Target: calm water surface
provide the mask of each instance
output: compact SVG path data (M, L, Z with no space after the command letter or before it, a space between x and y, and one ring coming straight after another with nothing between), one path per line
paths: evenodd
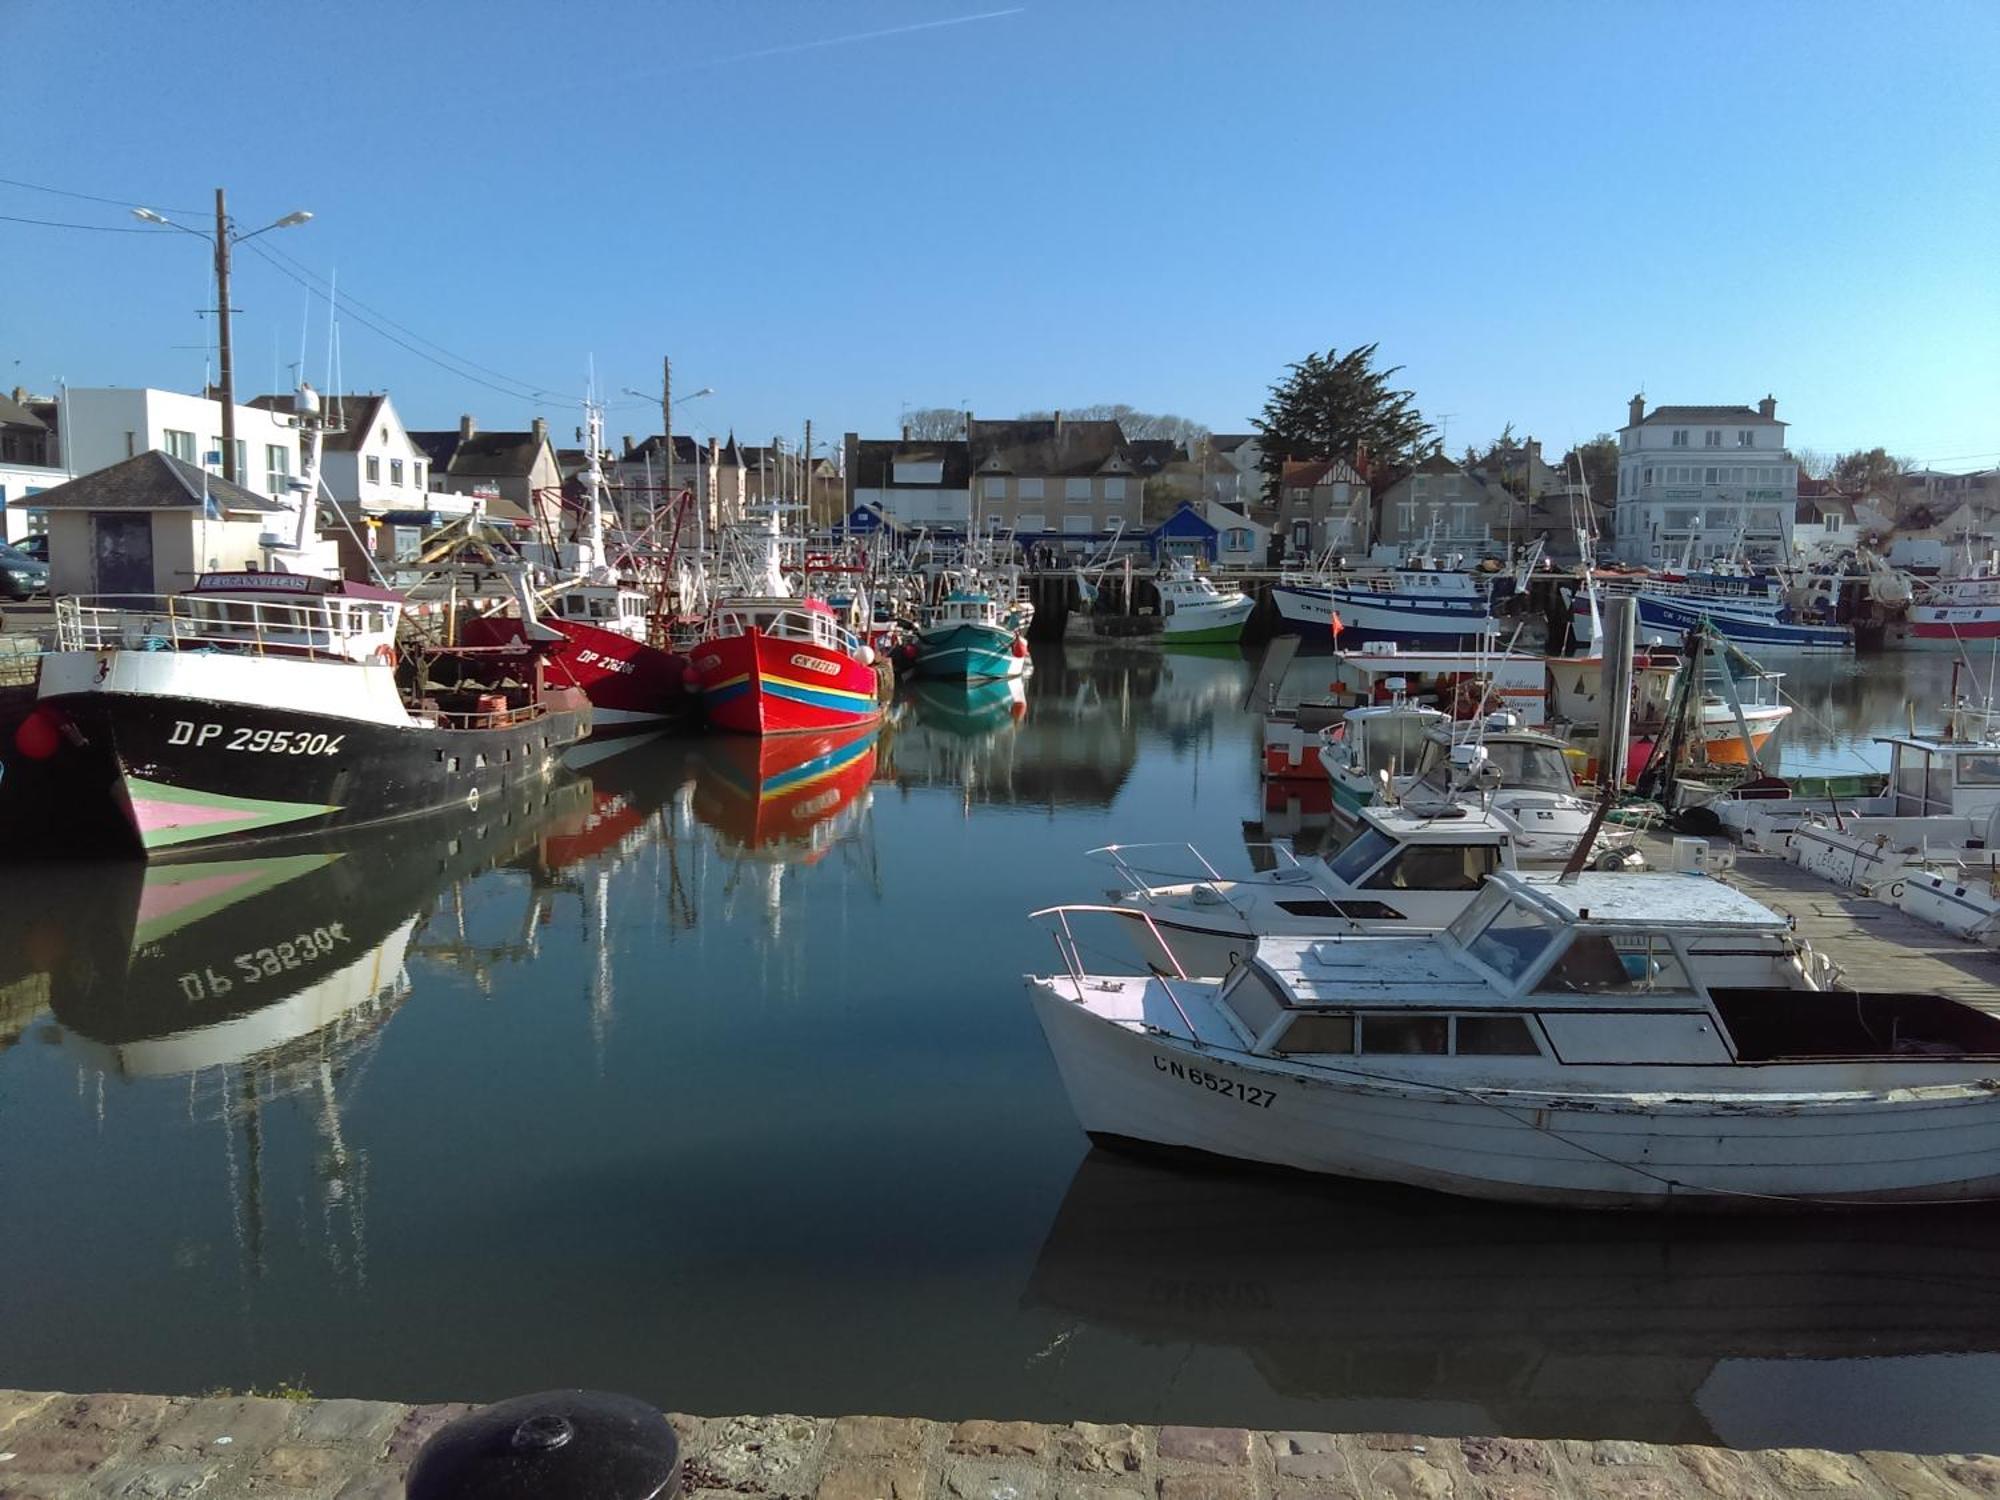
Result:
M2000 1219L1984 1214L1707 1224L1512 1211L1328 1183L1170 1169L1092 1150L1073 1121L1016 977L1053 961L1029 908L1098 894L1106 880L1081 851L1113 840L1187 839L1243 862L1245 841L1292 831L1298 808L1263 805L1240 659L1099 649L1041 656L1024 705L934 690L905 698L887 729L801 768L742 744L653 741L592 762L522 802L300 853L157 868L0 870L0 1385L186 1391L298 1381L323 1394L480 1399L567 1383L624 1389L681 1409L899 1412L1951 1449L2000 1447ZM1787 766L1868 764L1868 735L1942 699L1950 669L1941 657L1795 663Z

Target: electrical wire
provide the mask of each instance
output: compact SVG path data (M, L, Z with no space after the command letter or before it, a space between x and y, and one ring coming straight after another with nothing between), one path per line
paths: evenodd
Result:
M346 292L339 292L340 306L356 308L460 365L478 371L507 383L529 388L531 384L465 357L401 324L386 314ZM325 279L276 245L261 247L267 254L284 261L298 273L316 283L325 284ZM546 393L536 390L537 395Z
M387 340L448 373L512 399L537 406L552 407L569 403L547 399L547 392L504 376L517 390L473 374L401 337L356 311L343 294L339 300L294 271L256 244L243 241L243 247L255 253L269 265L333 308L344 309L350 318Z
M131 234L153 234L173 232L162 226L131 226L97 225L0 214L0 221L63 229Z
M142 204L137 201L89 194L13 179L0 177L0 185L55 195L73 199L127 208L158 206ZM159 207L159 211L187 214L206 213L206 209L179 208L167 206Z

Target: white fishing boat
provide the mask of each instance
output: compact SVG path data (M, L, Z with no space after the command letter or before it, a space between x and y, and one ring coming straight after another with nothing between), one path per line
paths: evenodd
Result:
M1240 640L1245 625L1256 605L1234 582L1221 585L1195 570L1187 559L1179 559L1170 572L1155 580L1161 608L1163 644L1231 644Z
M1392 679L1390 685L1399 695L1389 703L1352 709L1319 733L1318 761L1332 789L1334 819L1354 826L1361 809L1389 799L1396 778L1410 774L1423 755L1427 736L1434 728L1449 728L1451 716L1435 708L1411 703L1400 697L1401 681Z
M2000 1193L2000 1018L1940 995L1833 990L1831 968L1793 935L1785 919L1732 888L1696 874L1582 875L1568 881L1502 871L1447 930L1422 937L1268 939L1221 983L1087 973L1073 926L1102 907L1048 911L1065 972L1026 983L1076 1117L1092 1137L1494 1199L1596 1208L1786 1208L1986 1200Z
M1111 862L1121 881L1106 897L1114 907L1134 914L1126 933L1149 965L1168 972L1220 977L1267 938L1370 932L1406 933L1442 928L1462 911L1492 873L1515 866L1512 827L1481 808L1458 804L1436 813L1417 813L1401 807L1363 807L1359 834L1333 857L1297 857L1287 843L1269 845L1274 869L1242 878L1226 878L1190 845L1114 845L1090 852ZM1191 855L1203 869L1202 879L1149 882L1146 861Z

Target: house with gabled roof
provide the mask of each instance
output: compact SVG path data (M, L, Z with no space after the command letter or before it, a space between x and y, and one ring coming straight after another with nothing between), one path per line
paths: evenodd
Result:
M894 528L966 535L968 523L982 524L973 516L969 443L960 439L862 439L853 432L844 436L844 507L850 524L864 528L884 522Z
M413 431L408 435L429 462L431 492L474 497L485 501L484 512L493 520L541 528L552 535L561 533L563 509L563 472L544 417L533 418L529 431L481 432L470 414L462 416L458 431Z
M1374 547L1386 553L1392 548L1398 557L1423 548L1475 558L1507 555L1507 534L1515 503L1510 491L1436 451L1399 475L1375 497Z
M967 442L972 472L974 513L983 531L1012 530L1024 544L1070 538L1082 543L1120 531L1137 537L1143 528L1142 481L1119 423L1107 420L1065 421L1059 411L1052 418L999 421L967 418Z
M1283 537L1284 551L1295 559L1331 553L1358 558L1366 553L1372 539L1371 488L1361 474L1344 459L1285 460L1280 473L1275 511L1269 525Z
M320 470L327 492L350 515L375 515L432 508L427 495L432 463L431 455L414 443L387 393L322 395L320 408L327 424L322 443ZM256 396L249 405L289 416L294 410L294 394ZM438 507L457 514L464 507Z
M262 565L261 538L276 517L290 515L285 505L157 449L150 449L10 504L9 508L34 506L45 516L49 538L50 586L54 594L171 594L190 588L201 572L239 570Z

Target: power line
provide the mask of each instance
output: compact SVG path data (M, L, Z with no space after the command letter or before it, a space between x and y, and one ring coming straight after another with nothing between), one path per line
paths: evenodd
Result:
M88 194L0 177L0 185L51 194L79 200L99 203L128 208L158 205L143 205L135 201ZM205 213L204 209L166 207L163 211L188 214Z
M482 365L416 332L377 309L343 291L338 293L340 306L357 308L458 364L481 372L501 381L533 389L531 383L518 380L505 372ZM263 248L320 287L328 286L325 278L275 245ZM331 291L321 291L323 301Z
M7 215L0 215L0 221L74 230L135 234L155 234L172 231L156 226L143 227L137 226L108 226Z
M512 389L468 372L412 343L356 312L343 296L338 303L325 291L315 286L280 262L260 245L244 242L244 247L252 251L278 271L332 307L344 309L349 317L387 340L448 373L513 399L540 406L553 406L567 404L545 399L547 391L502 376L520 389Z

